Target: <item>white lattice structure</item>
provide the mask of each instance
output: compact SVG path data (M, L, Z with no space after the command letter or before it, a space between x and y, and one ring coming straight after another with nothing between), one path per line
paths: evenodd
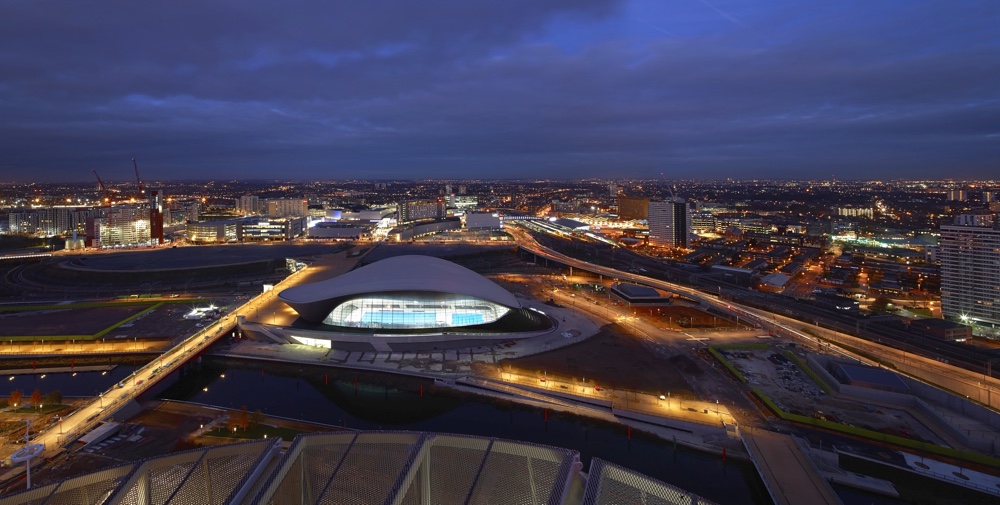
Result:
M615 505L636 504L711 505L706 500L669 485L595 458L592 463L589 477L583 473L578 453L564 449L493 438L412 432L339 432L298 436L283 454L281 439L255 441L183 452L90 473L0 499L0 505L226 505L304 505L308 504L385 505L492 504L507 505Z

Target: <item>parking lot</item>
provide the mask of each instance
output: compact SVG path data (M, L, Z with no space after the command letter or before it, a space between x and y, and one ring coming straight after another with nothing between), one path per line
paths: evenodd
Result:
M822 419L899 436L945 444L941 439L904 409L882 404L873 404L833 397L827 393L787 356L786 351L793 350L796 356L805 361L803 352L786 344L771 344L765 349L718 349L733 366L742 372L752 388L758 388L786 412Z

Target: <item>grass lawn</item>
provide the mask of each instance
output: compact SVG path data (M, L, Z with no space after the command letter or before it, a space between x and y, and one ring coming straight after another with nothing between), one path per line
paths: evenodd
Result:
M45 404L40 408L29 404L27 405L21 405L16 409L8 408L7 412L15 414L45 414L61 410L67 407L66 405L58 404L51 404L53 405Z
M246 429L236 428L235 431L221 427L212 430L209 435L213 436L242 439L262 439L265 435L269 438L279 437L289 441L293 439L298 435L304 433L303 431L266 425L261 424L255 427L250 427Z

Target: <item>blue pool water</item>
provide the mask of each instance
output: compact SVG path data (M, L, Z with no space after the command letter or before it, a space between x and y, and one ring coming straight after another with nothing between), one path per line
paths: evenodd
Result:
M484 321L482 314L453 314L451 320L451 324L455 326L460 326L482 324Z
M432 327L437 326L437 312L421 312L390 310L366 311L361 318L361 324L373 324L383 327ZM451 314L450 326L461 326L481 324L485 321L482 314Z
M401 326L408 327L431 327L435 326L436 316L435 312L410 312L387 310L382 311L369 311L364 313L361 318L361 322L367 324L375 323L383 327Z

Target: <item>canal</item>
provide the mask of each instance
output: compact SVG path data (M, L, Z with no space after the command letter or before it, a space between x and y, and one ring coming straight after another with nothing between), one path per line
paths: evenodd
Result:
M296 365L256 364L244 361L207 357L197 366L191 367L150 394L162 399L188 401L251 411L364 430L403 430L454 433L512 439L578 450L586 470L594 456L630 468L720 503L770 503L770 499L752 463L694 450L635 431L631 433L623 426L436 387L432 381L402 376Z

